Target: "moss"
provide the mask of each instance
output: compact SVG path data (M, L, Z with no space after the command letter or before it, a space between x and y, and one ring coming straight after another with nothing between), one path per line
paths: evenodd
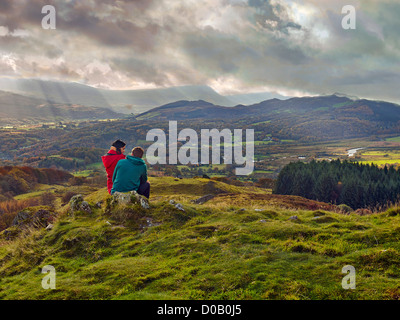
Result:
M400 207L392 207L394 208L390 208L386 211L386 215L390 217L397 216L400 214Z

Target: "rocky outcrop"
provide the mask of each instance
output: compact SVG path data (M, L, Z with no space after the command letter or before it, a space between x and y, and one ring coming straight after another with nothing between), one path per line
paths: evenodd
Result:
M77 212L83 212L89 214L93 213L92 212L92 209L88 202L84 200L82 195L76 195L72 197L69 204L70 204L70 212L73 214Z
M0 233L0 239L12 240L19 236L24 230L45 228L49 231L53 225L56 215L55 213L50 210L39 208L31 207L33 208L28 208L21 211L15 216L11 224L11 226Z
M172 199L168 202L172 205L177 209L181 211L185 212L185 210L182 205L182 204L174 202L176 201Z
M15 226L20 228L23 227L34 227L38 228L42 227L45 228L54 221L55 214L54 213L44 209L40 209L36 211L33 209L25 209L17 214L14 219L11 225L13 227Z
M212 194L208 194L208 195L203 196L195 200L190 201L195 204L203 204L208 201L214 198L216 196Z
M111 201L111 205L118 204L140 204L142 208L147 209L151 208L150 207L149 202L147 198L141 195L139 195L136 191L132 191L128 193L115 192L112 196Z

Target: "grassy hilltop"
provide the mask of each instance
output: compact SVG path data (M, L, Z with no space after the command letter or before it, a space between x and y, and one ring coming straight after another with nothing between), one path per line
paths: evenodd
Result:
M178 179L164 177L150 179L152 190L149 210L136 205L109 207L109 197L105 188L84 193L92 209L92 214L81 212L70 214L69 205L58 204L54 209L42 207L30 210L46 209L57 214L53 229L35 228L20 230L14 227L0 233L0 299L400 299L400 293L400 210L392 209L385 212L366 216L353 214L343 215L336 207L294 196L278 196L263 188L236 186L206 179ZM44 265L53 265L57 271L56 290L44 290L41 286ZM340 272L347 264L356 268L356 290L344 290L341 285L344 275ZM191 201L212 193L214 198L201 205ZM176 208L175 203L180 203L185 211Z

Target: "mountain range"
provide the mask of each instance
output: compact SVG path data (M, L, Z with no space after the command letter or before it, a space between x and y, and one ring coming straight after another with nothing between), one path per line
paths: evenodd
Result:
M97 119L114 119L123 117L124 115L115 112L107 108L95 107L91 107L73 104L64 104L51 102L38 98L29 97L8 92L0 91L0 125L4 126L11 125L34 124L45 122Z
M392 103L362 99L355 99L335 94L327 96L293 98L286 100L272 99L251 105L240 105L233 107L218 106L202 100L196 101L179 101L161 106L141 114L135 118L139 120L163 121L172 120L195 121L200 122L217 120L243 127L249 126L257 131L272 132L284 139L313 139L324 140L343 139L359 137L368 137L386 134L398 134L400 130L400 106Z
M337 93L331 95L294 98L274 98L251 104L237 104L232 107L232 96L223 97L207 86L191 86L162 89L121 91L102 90L79 84L26 79L22 80L0 79L0 90L16 91L14 93L0 91L0 125L62 121L82 119L108 119L125 118L128 109L136 120L166 121L171 120L203 121L204 120L233 121L245 119L241 124L258 126L258 130L273 130L287 137L318 137L322 139L344 138L398 133L400 129L400 106L390 102L368 100ZM240 98L249 101L254 98L268 97L268 93L244 95ZM123 108L122 103L131 103ZM172 102L158 104L162 101L172 101Z
M159 106L181 100L205 100L214 104L231 107L240 104L250 104L273 98L285 99L286 97L278 94L267 92L244 94L225 96L219 94L214 90L208 86L183 86L157 89L135 90L108 90L95 88L84 84L53 81L47 81L36 79L20 79L0 78L0 90L6 91L18 94L41 99L53 103L85 105L111 109L116 112L124 113L128 114L133 113L138 114Z
M354 117L361 119L374 121L395 122L400 121L400 106L392 103L362 99L356 100L347 97L334 94L335 95L325 96L293 98L286 100L272 99L251 105L238 105L234 107L219 106L203 100L193 101L178 101L173 103L167 104L143 113L136 118L141 119L166 120L205 119L231 119L248 117L277 118L287 118L300 117L313 115L318 119L324 119L328 118L335 119L342 117Z

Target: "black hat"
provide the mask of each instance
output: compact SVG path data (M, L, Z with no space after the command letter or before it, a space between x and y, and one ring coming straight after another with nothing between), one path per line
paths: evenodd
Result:
M117 149L125 147L126 145L123 141L119 140L116 140L112 145L112 146L117 148Z

